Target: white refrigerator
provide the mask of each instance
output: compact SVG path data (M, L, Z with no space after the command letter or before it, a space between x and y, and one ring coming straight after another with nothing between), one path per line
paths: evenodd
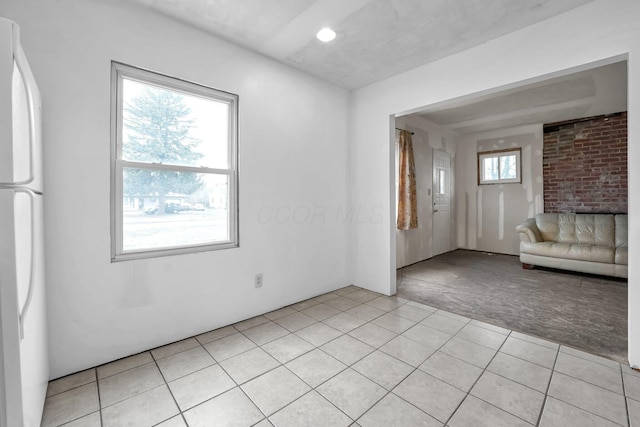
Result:
M44 271L42 151L40 94L20 44L19 27L12 21L0 17L0 390L0 427L36 427L40 425L49 375L47 322Z

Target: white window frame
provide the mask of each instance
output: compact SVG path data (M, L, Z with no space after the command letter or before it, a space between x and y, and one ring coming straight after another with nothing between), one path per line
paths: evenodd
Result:
M478 185L500 184L511 183L521 183L521 147L513 148L489 151L481 152L477 153L478 160L477 165L478 171L477 175L478 179ZM516 158L516 178L491 180L485 180L483 176L483 163L485 159L494 158L498 160L498 167L500 167L500 158L510 156L515 154ZM500 176L500 171L497 175Z
M111 258L112 262L232 248L239 246L238 209L238 95L218 90L187 81L113 61L111 71ZM228 176L228 214L229 240L220 242L177 246L155 249L145 249L130 251L123 251L123 168L140 168L222 175ZM226 103L229 107L228 134L228 169L223 169L195 166L168 165L164 164L130 161L122 159L123 109L123 79L132 80L142 83Z

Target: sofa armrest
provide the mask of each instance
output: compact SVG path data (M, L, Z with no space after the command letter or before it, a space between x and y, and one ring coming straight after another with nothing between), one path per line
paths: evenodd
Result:
M538 229L534 218L529 218L523 223L516 226L516 230L519 234L521 242L530 242L535 243L543 241L540 231Z

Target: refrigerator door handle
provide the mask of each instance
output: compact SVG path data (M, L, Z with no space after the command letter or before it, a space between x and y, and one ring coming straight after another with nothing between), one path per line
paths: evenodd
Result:
M19 45L14 47L14 60L22 78L22 82L24 87L28 106L27 110L29 116L28 120L29 124L29 175L27 179L22 181L18 181L11 183L4 183L18 186L23 185L27 185L34 181L35 177L34 171L36 143L36 135L38 131L37 127L35 105L33 88L36 87L35 80L28 65L24 52Z
M35 202L35 198L39 193L27 188L13 188L16 193L20 192L29 195L31 212L31 240L30 244L31 248L30 254L29 282L27 296L24 304L19 313L20 338L24 340L24 323L32 298L33 294L35 271Z

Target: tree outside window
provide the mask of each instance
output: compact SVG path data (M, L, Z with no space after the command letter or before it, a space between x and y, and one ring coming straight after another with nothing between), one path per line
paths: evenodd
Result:
M206 250L221 249L237 246L237 147L236 134L237 112L237 96L181 80L113 62L112 70L113 110L112 175L112 260L122 260Z

